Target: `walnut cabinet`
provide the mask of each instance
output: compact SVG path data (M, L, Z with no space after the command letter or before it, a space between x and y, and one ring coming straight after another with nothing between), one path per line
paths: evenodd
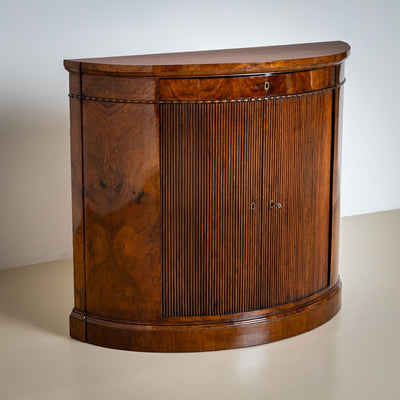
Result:
M147 351L197 351L233 348L265 343L299 334L319 326L334 316L340 308L341 284L338 275L339 193L340 179L341 107L344 78L343 64L351 49L344 41L296 45L75 60L64 60L70 79L70 95L75 306L70 317L70 336L83 341L112 348Z

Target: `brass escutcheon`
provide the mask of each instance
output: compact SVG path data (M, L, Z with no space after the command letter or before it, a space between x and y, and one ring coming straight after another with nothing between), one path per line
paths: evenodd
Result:
M273 208L274 206L278 208L278 209L282 209L282 204L278 202L274 202L273 200L270 200L269 205L270 208Z
M255 203L256 202L252 201L250 203L250 210L253 211L255 210Z
M265 90L268 90L269 88L269 83L267 80L264 85Z

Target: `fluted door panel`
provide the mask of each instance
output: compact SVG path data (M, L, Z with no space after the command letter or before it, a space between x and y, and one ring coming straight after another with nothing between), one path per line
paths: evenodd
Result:
M227 314L263 309L295 301L317 292L327 286L329 273L330 189L332 126L332 91L298 96L274 97L252 101L221 103L167 103L161 105L163 238L162 268L163 272L163 317ZM270 207L270 201L281 204L282 208Z
M272 99L268 101L265 114L266 122L265 134L263 144L264 150L263 177L262 250L262 264L266 270L266 308L300 299L317 292L328 285L329 265L331 172L332 124L332 90L303 96ZM270 205L270 200L281 204L282 208Z
M265 288L265 271L261 267L260 243L261 225L262 141L264 106L262 102L235 102L231 103L191 104L161 104L163 237L163 315L168 317L179 316L195 316L231 313L259 309ZM250 209L254 201L254 210Z

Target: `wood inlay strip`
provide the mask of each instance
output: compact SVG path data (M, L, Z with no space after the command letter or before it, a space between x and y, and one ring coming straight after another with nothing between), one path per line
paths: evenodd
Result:
M144 104L210 104L219 103L252 102L279 99L285 99L297 97L304 97L326 92L331 91L341 86L345 83L345 79L343 81L335 85L323 89L311 91L310 92L281 95L273 95L261 97L255 97L231 99L211 100L146 100L128 99L110 98L87 96L74 93L67 95L71 98L75 98L84 100L104 102L119 103Z

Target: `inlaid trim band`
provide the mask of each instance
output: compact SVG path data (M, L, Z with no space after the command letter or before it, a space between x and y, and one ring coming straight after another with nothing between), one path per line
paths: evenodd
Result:
M345 80L333 86L323 89L307 92L294 94L282 95L274 95L262 97L232 99L210 100L137 100L127 99L105 98L87 96L69 93L69 98L74 98L84 100L104 102L119 103L142 104L192 104L237 103L247 102L264 101L279 99L284 99L301 97L324 93L338 88L344 84Z

